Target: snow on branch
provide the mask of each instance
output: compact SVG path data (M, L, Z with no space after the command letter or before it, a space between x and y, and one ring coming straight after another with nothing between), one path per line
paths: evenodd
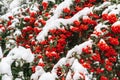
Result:
M44 40L44 37L47 36L47 34L50 29L53 29L55 26L58 26L60 24L60 21L62 21L63 20L64 23L64 19L61 19L59 20L58 18L59 18L60 14L62 14L64 8L69 8L72 3L72 0L65 0L59 4L56 9L53 12L54 15L51 18L46 21L46 25L44 26L43 31L41 33L39 33L39 35L37 36L37 40L41 41L40 40ZM57 24L55 24L57 22ZM50 26L50 25L52 25ZM42 35L44 35L42 36ZM44 1L44 0L43 0ZM46 0L45 1L46 1ZM51 23L52 22L52 23ZM52 27L53 27L53 28Z
M112 4L114 5L109 5L108 8L107 8L101 13L104 14L109 14L107 15L114 14L119 14L120 12L120 4Z
M43 2L47 2L50 1L54 3L55 3L55 0L43 0Z
M9 0L11 1L7 0L4 0L2 1L4 6L7 8L6 12L7 13L1 16L0 17L2 19L8 20L8 17L14 15L21 13L21 11L19 9L28 5L29 3L29 1L27 0ZM25 3L27 4L22 4Z
M38 79L41 80L49 80L47 79L51 80L55 80L55 76L49 72L45 73Z
M35 68L36 72L35 73L31 75L31 80L38 80L38 79L41 75L45 73L44 69L40 66L38 66Z
M27 62L28 62L28 63L33 61L34 60L34 56L31 51L30 49L25 49L24 47L20 46L18 47L16 47L11 50L7 56L8 57L13 56L11 57L15 60L18 59L22 59Z
M11 10L15 8L15 7L19 7L25 0L14 0L10 3L9 8L9 10Z
M67 61L66 57L64 57L60 59L54 66L51 72L54 73L55 72L57 67L60 66L62 66L66 64L66 59Z
M80 55L82 53L82 49L87 46L89 45L91 48L93 41L91 40L89 40L81 44L75 46L75 47L68 51L68 54L67 52L66 58L70 58L76 53Z
M67 56L60 59L54 66L51 72L48 72L44 73L44 71L42 75L40 73L39 77L40 75L42 76L38 79L41 80L47 80L46 76L49 75L50 79L51 80L56 80L54 79L58 77L56 73L57 68L60 67L64 66L65 64L70 63L71 67L71 70L73 70L75 74L73 78L75 80L77 80L80 75L81 74L77 75L79 73L83 74L85 76L86 80L89 80L88 76L86 75L88 75L88 71L79 63L77 59L73 58L73 56L75 52L80 55L82 53L82 49L87 46L90 45L88 46L92 46L92 40L89 40L85 42L77 46L76 46L70 50L68 51ZM39 69L36 73L32 74L31 79L36 80L35 78L38 77L38 73ZM69 75L70 77L70 72L69 70L67 77L66 78L66 80L71 80L69 76L68 78ZM82 75L80 76L84 77Z
M14 61L18 60L22 60L26 62L26 63L30 63L31 62L34 60L34 56L30 50L31 49L25 49L24 47L18 46L20 47L16 47L11 50L7 56L1 59L0 66L0 74L5 75L1 77L4 78L1 80L12 80L12 75L11 66Z
M53 15L54 14L47 22L48 25L50 22L59 18L60 14L62 14L63 9L67 7L68 9L72 3L72 0L66 0L62 2L57 6L58 7L54 10L56 11L53 11Z
M85 78L85 80L89 80L89 77L87 75L89 75L89 74L86 68L83 67L79 62L77 59L75 59L73 64L71 68L74 71L73 80L78 80L80 77L81 76L81 78L83 78L84 79ZM70 79L66 79L66 80L70 80ZM67 76L69 76L67 75ZM80 74L81 74L81 75ZM82 74L83 74L83 75Z
M99 35L104 35L104 31L103 33L102 28L108 29L108 26L103 24L104 23L99 23L94 29L93 33L99 32L101 34ZM97 36L97 35L96 34L96 36Z
M85 8L74 15L72 18L68 19L62 19L62 18L54 20L52 21L51 19L51 23L46 24L43 28L43 29L38 35L36 39L39 41L45 40L44 39L48 34L49 30L57 28L60 28L61 23L66 26L68 24L72 24L74 20L79 20L77 19L82 18L82 16L88 15L91 11L92 8L89 8L87 7Z
M110 4L111 6L111 2L104 2L103 4L98 7L95 7L94 11L95 10L100 10L104 8L109 6Z
M20 12L17 10L21 7L17 7L13 9L9 12L1 16L0 17L1 19L5 19L8 20L8 16L10 16L14 14L14 15Z

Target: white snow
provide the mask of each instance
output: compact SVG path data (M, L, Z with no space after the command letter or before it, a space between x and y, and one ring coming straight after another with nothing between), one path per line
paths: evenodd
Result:
M49 72L45 73L43 73L41 77L40 76L39 80L49 80L47 79L51 80L55 80L55 76L53 75Z
M71 68L75 73L77 71L83 73L88 74L87 68L86 70L79 62L78 59L75 59L73 64Z
M5 74L5 75L2 76L2 80L11 80L13 79L9 76Z
M60 59L54 66L51 72L53 73L56 72L57 67L65 65L66 61L66 57L65 59L64 57Z
M19 59L18 60L22 59L26 61L27 62L32 62L34 60L34 56L31 51L30 49L25 49L24 47L20 46L18 47L16 47L11 50L7 56L7 57L12 56L14 60L15 59Z
M31 80L38 80L41 75L45 73L44 69L40 66L36 66L35 70L36 72L35 73L31 75Z
M6 79L11 80L12 80L12 73L11 68L11 64L13 61L11 57L5 57L4 59L3 57L0 63L0 74L4 75L2 76L2 80L8 80Z
M120 21L116 21L116 22L112 24L112 28L114 25L114 27L120 25Z
M66 63L67 64L72 65L75 59L74 57L70 58L65 57L67 58Z
M20 6L21 4L24 0L13 0L10 4L9 9L10 7L10 11L11 10L16 7Z
M84 16L83 17L82 19L84 20L85 19L91 19L86 15Z
M0 45L0 60L3 56L2 50Z
M105 9L102 13L103 14L109 14L107 15L115 14L119 14L120 12L120 4L116 4L112 5L108 6L109 7Z
M110 4L111 6L111 2L104 2L103 4L99 6L94 8L94 10L101 10L101 9L109 6Z
M20 12L17 10L21 7L17 7L13 9L7 13L1 16L0 17L2 19L8 20L8 17L14 14L14 15Z
M19 21L16 17L15 19L11 20L12 24L8 26L11 28L15 28L16 24L20 22Z
M0 0L0 5L4 5L3 4Z
M108 15L115 14L119 14L119 12L117 8L116 10L112 10L111 13L110 11Z
M30 8L30 12L35 11L39 11L38 7L39 5L40 4L37 3L33 4Z
M15 29L17 30L13 33L14 36L18 36L22 34L20 30L19 29Z
M63 0L65 1L61 2L53 12L54 15L47 21L47 24L51 23L50 22L55 20L59 18L60 16L60 14L62 14L63 9L67 7L68 9L71 4L72 6L72 0Z
M99 23L94 29L94 32L92 33L96 32L100 32L102 36L103 34L104 36L104 33L101 29L103 28L108 29L108 25L104 25L103 23ZM97 36L97 35L96 34L96 36Z
M72 76L71 78L72 73L70 69L68 73L67 72L66 80L72 80Z
M87 77L88 73L89 74L87 70L88 69L86 69L79 63L77 59L75 60L74 61L74 62L71 68L74 72L75 74L73 76L73 80L78 80L80 75L80 73L84 74L85 78L86 76L85 80L89 80Z
M17 78L14 80L23 80L21 78Z
M106 44L105 40L104 39L100 39L99 43L100 42L102 42Z
M8 8L10 3L14 0L2 0L3 5Z
M27 3L30 1L26 0L4 0L2 1L4 6L7 8L8 8L7 13L1 16L0 17L2 19L8 20L8 16L17 15L15 14L21 13L19 10L20 8L25 6L26 5L28 4L23 4L22 6L22 3L26 2Z
M54 3L55 3L55 0L43 0L43 2L47 2L50 1Z

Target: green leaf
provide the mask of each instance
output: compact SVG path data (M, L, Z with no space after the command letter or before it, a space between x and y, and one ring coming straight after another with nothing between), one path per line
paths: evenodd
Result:
M0 80L2 80L2 75L0 75Z
M19 24L18 29L23 29L24 26L25 28L25 24L22 22L24 22L23 19L24 18L20 19L20 26Z
M53 42L53 47L56 47L57 45L57 40Z

